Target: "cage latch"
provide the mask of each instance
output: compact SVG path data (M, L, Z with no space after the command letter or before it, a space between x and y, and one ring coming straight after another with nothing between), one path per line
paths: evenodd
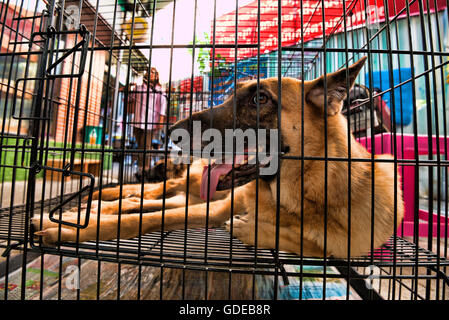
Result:
M78 78L78 93L80 92L81 78L84 74L87 57L88 47L90 40L90 33L85 26L81 24L79 30L63 31L56 31L53 26L49 26L45 32L33 32L31 35L29 45L31 49L37 38L45 39L45 43L42 60L46 64L48 59L50 65L44 69L41 75L36 77L17 78L15 88L11 111L12 117L17 120L50 120L49 116L39 115L41 116L24 116L20 107L18 116L16 112L16 104L19 88L18 84L23 81L23 90L25 93L27 81L36 81L41 83L40 89L45 87L42 83L59 78ZM52 61L53 57L58 50L59 43L56 38L61 35L72 35L81 36L81 40L61 55L56 61ZM57 74L57 70L63 68L58 68L71 54L75 60L76 52L80 52L80 59L77 65L79 73ZM48 100L44 95L43 90L38 90L35 97L36 100ZM74 118L76 118L79 106L79 100L78 98L74 107L76 113Z
M56 168L45 166L39 166L45 170L50 170L62 173L62 175L67 176L75 175L76 176L89 178L90 182L79 190L50 210L49 215L49 219L53 222L68 226L82 229L87 227L89 222L90 212L95 182L95 178L92 174L88 173L74 171L70 171L71 163L67 163L63 168ZM88 198L87 205L85 213L84 223L75 223L64 221L60 219L54 217L56 212L60 210L67 204L74 199L81 196L81 195L88 190Z

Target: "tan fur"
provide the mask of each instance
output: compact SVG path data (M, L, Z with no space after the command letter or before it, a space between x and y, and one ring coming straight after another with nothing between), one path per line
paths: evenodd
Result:
M398 225L402 219L404 211L400 181L394 181L394 166L392 162L374 162L374 169L369 161L304 160L303 174L304 186L301 190L301 161L297 159L282 159L280 175L280 196L278 209L276 178L270 182L255 180L234 190L234 209L231 214L231 194L227 191L218 192L209 206L209 227L225 225L230 230L232 213L232 234L248 245L255 245L256 211L257 206L258 248L276 248L276 215L279 208L279 250L318 257L326 256L343 257L367 254L372 247L377 248L392 235L395 217ZM282 78L282 91L281 130L283 142L290 147L287 155L325 158L325 142L327 133L327 157L348 159L348 141L351 143L351 159L371 159L371 155L350 134L349 139L346 119L340 114L342 99L346 98L343 89L348 81L351 87L364 61L349 66L349 80L344 76L345 72L338 71L327 76L327 114L325 106L322 85L323 78L304 82L304 120L301 119L302 109L301 81L289 78ZM100 235L96 234L97 218L93 212L88 228L79 230L80 241L99 239L131 238L147 232L160 231L164 217L164 231L184 228L186 215L185 198L179 197L186 189L186 176L166 181L166 197L177 196L166 200L165 211L147 212L159 207L154 202L164 196L162 183L144 185L143 201L144 214L132 213L121 215L120 234L117 234L118 217L116 204L103 212L100 221ZM204 160L192 163L189 188L188 227L205 227L208 205L198 198ZM42 230L36 233L47 243L54 243L58 238L58 226L46 219L42 219ZM262 87L273 99L278 98L278 78L259 80ZM122 213L140 211L141 197L122 200ZM273 125L276 113L269 114L271 109L265 107L260 110L262 124ZM76 241L77 230L63 226L61 237L62 241ZM124 185L123 197L140 196L141 185L130 187ZM241 121L251 122L251 109L245 105L240 112ZM238 93L243 92L255 84L251 81L239 86ZM103 190L103 201L112 198L113 191ZM301 150L301 123L304 123L304 150ZM375 160L392 160L391 155L378 155ZM229 110L216 111L217 116L229 115ZM374 208L372 208L372 180L374 178ZM208 114L204 111L193 115L202 118ZM64 220L76 220L76 216L67 215ZM138 229L140 218L142 222L142 230ZM34 225L39 227L40 220L35 220ZM374 220L374 234L370 234ZM256 184L258 184L258 199L256 195ZM302 190L305 199L301 204ZM324 116L327 115L327 131ZM352 220L348 221L349 209ZM351 245L348 253L348 239ZM350 189L350 202L347 196ZM325 183L327 169L327 186Z

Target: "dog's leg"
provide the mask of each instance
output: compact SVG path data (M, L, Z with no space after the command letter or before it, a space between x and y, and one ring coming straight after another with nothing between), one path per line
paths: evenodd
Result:
M148 200L144 199L143 202L143 211L146 212L161 211L163 207L167 210L168 209L172 209L181 207L185 207L186 203L186 197L183 193L179 195L175 196L165 199L165 203L164 204L164 199L152 199ZM140 207L140 199L138 199L139 200L138 202Z
M301 238L300 222L299 219L297 224L288 226L279 226L279 239L277 245L279 250L283 251L292 252L305 255L318 257L323 256L323 250L318 246L316 241L309 239L306 234ZM248 217L247 216L241 217L235 216L232 220L232 235L244 243L251 246L256 246L256 239L255 235L256 229L256 223L252 216ZM276 249L276 225L274 222L260 221L257 224L257 248L272 249ZM231 219L225 223L226 229L231 233ZM301 249L301 239L302 241L302 252Z
M255 201L258 205L257 228L257 247L260 248L276 249L276 202L272 196L272 192L268 184L259 180L259 195L257 199L252 197L256 195L247 189L246 195L250 195L250 197L245 197L247 211L245 216L234 215L231 220L227 221L225 224L226 229L245 244L255 246L256 244L256 212ZM301 219L296 215L289 212L282 206L279 209L279 235L278 246L279 250L300 253L301 243ZM313 253L318 256L323 254L310 234L305 233L302 237L304 253L310 254ZM304 219L304 229L315 230L315 226L311 225L311 221Z
M139 214L113 215L100 216L100 232L98 236L100 240L107 240L117 238L117 231L120 223L120 232L119 237L125 239L133 238L139 235L139 226L141 221L142 227L141 234L161 230L163 223L164 231L180 229L185 228L186 210L185 206L180 208L170 209L163 211ZM188 228L206 227L206 217L208 215L209 227L216 227L222 225L231 215L231 199L229 195L227 199L210 202L209 209L206 203L194 205L188 207L187 223ZM97 219L92 216L88 227L84 229L79 229L79 242L97 239ZM35 233L36 235L41 236L44 243L49 244L55 243L58 239L58 227L45 228L44 223L44 229ZM77 229L64 226L61 229L61 241L76 241L77 237ZM245 209L241 198L243 193L236 193L234 203L234 214L238 214L243 213ZM32 221L36 227L39 227L39 220Z
M120 194L120 186L102 189L101 192L101 200L110 201L119 199L121 194L122 198L127 198L133 196L140 195L141 187L141 185L137 184L132 184L128 185L123 185L122 190ZM95 200L99 200L100 190L98 190L93 193L93 195L92 199ZM83 198L87 200L87 197Z
M175 195L186 190L186 178L178 178L174 179L167 180L164 188L164 182L154 183L144 185L144 199L161 199L165 194L165 197L170 197ZM121 193L120 190L120 186L102 189L101 194L101 200L110 201L117 200L121 197L122 198L136 197L140 197L142 188L141 184L131 184L127 185L123 185ZM100 191L98 190L93 193L92 200L99 200ZM87 200L86 196L83 200ZM199 191L199 184L198 189Z
M173 196L181 192L186 192L186 185L187 181L186 178L176 178L165 181L165 187L163 182L152 184L145 189L144 194L144 199L160 199L164 197L168 197ZM196 180L192 177L188 180L190 180L190 191L196 187L199 191L199 186L193 186L191 181Z
M186 197L182 194L176 196L165 199L165 204L163 205L164 199L152 199L150 200L142 199L139 197L133 197L120 200L111 201L107 202L101 202L101 214L112 215L122 213L137 213L141 211L146 212L160 211L164 205L165 209L170 209L185 206L186 202ZM95 214L98 212L98 205L94 205L91 212Z

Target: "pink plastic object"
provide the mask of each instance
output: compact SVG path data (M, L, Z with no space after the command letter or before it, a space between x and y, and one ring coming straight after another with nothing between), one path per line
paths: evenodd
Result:
M410 164L398 167L399 174L403 175L402 179L402 185L405 207L405 213L403 223L400 224L396 235L413 237L414 231L415 179L415 164ZM440 228L440 236L444 237L448 236L445 229L449 229L449 217L442 212L439 217L436 212L429 216L429 212L422 210L418 210L419 219L418 223L419 237L427 237L429 230L429 224L432 224L432 234L435 238L438 234L438 225ZM410 134L396 134L396 138L397 158L399 161L403 159L414 160L415 158L414 135ZM394 136L391 132L374 135L375 141L375 154L394 154L394 147L393 142ZM422 136L418 135L418 155L428 155L428 136ZM445 141L448 145L449 150L449 138L439 137L439 147L440 154L444 155L445 149ZM371 152L371 137L364 137L357 140ZM432 153L437 154L437 138L432 135ZM446 160L449 158L446 153ZM443 212L444 207L440 208Z

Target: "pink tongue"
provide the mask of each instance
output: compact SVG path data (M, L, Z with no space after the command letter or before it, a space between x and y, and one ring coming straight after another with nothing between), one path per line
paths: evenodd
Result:
M209 199L210 201L214 195L216 191L220 176L229 173L232 169L232 164L221 164L213 166L210 170ZM200 193L200 197L205 201L207 201L208 189L207 191L208 181L208 166L204 166L203 171L201 185Z

